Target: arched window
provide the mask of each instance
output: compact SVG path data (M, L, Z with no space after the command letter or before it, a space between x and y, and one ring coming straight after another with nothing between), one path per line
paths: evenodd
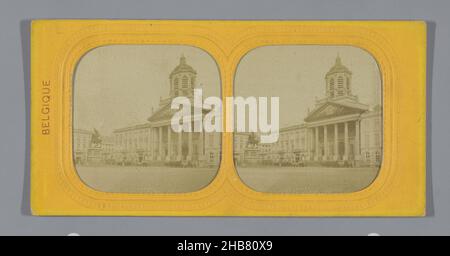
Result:
M343 77L341 75L340 77L339 75L338 79L337 83L338 81L337 87L338 85L338 94L339 96L344 95L344 89L343 85L344 85Z
M179 84L179 80L178 77L174 79L174 89L178 89Z
M182 86L183 88L187 88L188 86L188 77L187 76L183 76L182 79L181 83L182 81Z
M333 91L335 90L334 87L334 78L332 78L331 77L329 86L330 96L333 97L334 97L335 92Z

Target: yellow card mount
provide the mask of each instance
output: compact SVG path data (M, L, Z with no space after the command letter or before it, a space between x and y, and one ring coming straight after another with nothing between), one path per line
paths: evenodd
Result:
M425 216L426 24L421 21L270 21L34 20L32 24L31 47L31 206L33 215L183 216Z

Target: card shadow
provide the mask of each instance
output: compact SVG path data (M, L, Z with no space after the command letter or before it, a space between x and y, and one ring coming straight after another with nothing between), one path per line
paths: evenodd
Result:
M25 107L25 145L23 187L22 191L21 214L24 215L31 216L30 199L30 180L31 176L30 169L30 125L30 109L31 104L30 99L31 86L30 81L30 46L31 46L30 42L31 30L30 31L31 24L31 20L20 20L20 31L22 54L23 82L24 89Z
M436 23L433 21L426 21L427 27L427 48L426 52L427 54L426 59L427 63L426 68L426 217L432 217L435 215L434 208L433 185L432 172L432 81L434 57L435 35L436 27Z

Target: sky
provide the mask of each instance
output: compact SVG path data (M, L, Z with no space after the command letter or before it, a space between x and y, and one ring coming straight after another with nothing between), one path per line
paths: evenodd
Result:
M209 54L198 48L187 46L147 45L113 45L96 48L87 53L78 63L74 80L74 128L91 130L95 128L103 135L109 135L115 129L132 125L146 123L152 111L158 108L160 97L166 98L169 93L169 74L178 65L180 56L184 55L188 64L197 71L197 85L202 85L204 97L211 96L220 96L220 77L217 65ZM352 93L358 96L360 102L372 106L381 104L381 82L380 71L376 62L372 56L362 49L350 46L268 46L257 48L244 55L239 64L234 79L234 96L251 96L280 97L280 127L302 123L309 109L313 110L316 100L325 97L325 74L334 65L336 57L340 56L342 63L352 71Z

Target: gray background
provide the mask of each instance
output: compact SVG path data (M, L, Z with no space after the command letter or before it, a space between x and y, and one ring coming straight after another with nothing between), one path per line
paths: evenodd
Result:
M384 235L413 235L450 234L450 171L448 157L450 150L449 121L450 71L450 1L399 0L309 1L228 0L214 1L130 1L54 0L28 1L22 0L8 1L0 0L0 198L0 235L64 235L74 232L84 235L275 235L366 235L374 232ZM40 18L190 19L383 19L422 19L427 21L429 26L428 41L428 141L428 182L428 216L424 218L274 218L198 217L194 218L158 217L30 217L29 204L29 32L29 20Z

